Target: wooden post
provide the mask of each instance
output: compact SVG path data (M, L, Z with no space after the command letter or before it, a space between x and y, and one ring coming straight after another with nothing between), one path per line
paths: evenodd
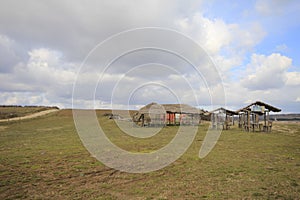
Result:
M267 132L271 132L271 128L269 120L269 110L267 113L267 123L268 121L267 125L268 129L267 127Z
M197 125L201 124L202 123L201 114L198 114L199 123Z
M238 126L240 128L242 128L242 117L241 113L239 113L239 117Z
M191 115L192 121L191 119L191 124L194 125L194 114Z
M247 128L249 133L250 129L250 111L247 111L247 125L248 127Z
M265 110L264 115L264 126L263 131L266 132L267 130L266 118L266 114L267 112Z
M266 126L266 110L264 113L264 126Z
M142 114L142 127L144 127L144 114Z
M253 113L251 113L252 125L252 130L254 133L255 126L254 128L255 118L255 114Z

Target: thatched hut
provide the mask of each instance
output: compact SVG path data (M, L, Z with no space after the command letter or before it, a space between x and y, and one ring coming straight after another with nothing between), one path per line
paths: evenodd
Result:
M133 115L133 121L142 126L153 126L176 125L198 125L201 120L201 115L204 111L186 104L158 104L153 102L141 108L138 112Z

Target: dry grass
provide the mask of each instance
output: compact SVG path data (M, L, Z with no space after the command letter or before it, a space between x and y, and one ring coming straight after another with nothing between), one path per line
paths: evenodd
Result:
M193 143L184 155L166 168L146 174L131 174L118 171L108 168L92 157L83 146L76 132L71 110L62 110L54 114L22 122L9 123L2 123L0 131L0 198L5 199L154 199L300 199L300 124L294 123L275 123L273 133L246 133L235 128L229 131L224 131L214 150L205 159L199 159L198 155L208 124L201 125ZM121 133L113 121L101 116L105 113L99 110L98 115L102 125L107 132L110 139L116 144L125 149L132 151L139 151L154 150L166 144L173 136L177 129L176 127L168 127L155 137L147 139L136 139Z

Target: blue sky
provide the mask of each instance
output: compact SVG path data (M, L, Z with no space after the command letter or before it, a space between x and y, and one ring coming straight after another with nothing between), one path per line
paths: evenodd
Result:
M282 109L284 113L300 112L300 60L299 56L300 4L298 0L252 0L246 1L164 0L129 0L111 1L107 0L75 1L67 0L41 1L31 0L25 1L5 0L0 2L0 104L43 105L53 105L65 108L71 108L73 100L78 108L138 108L151 102L166 103L185 103L209 109L219 106L226 106L232 109L237 109L257 100L264 101ZM123 56L107 70L103 72L106 56L111 56L137 44L144 44L162 46L167 49L182 47L179 51L199 63L198 70L202 76L196 74L191 66L169 52L144 50L134 51ZM137 29L141 30L146 27L154 27L176 32L153 32L149 29L140 36L139 31L128 32L128 30ZM76 99L72 99L73 87L77 80L82 80L82 87ZM199 47L185 40L185 36L190 37ZM214 67L207 62L206 55L213 61ZM87 90L96 93L87 95ZM130 34L119 34L125 31ZM96 47L96 52L90 52ZM100 50L105 46L105 51ZM118 91L117 95L112 93Z
M296 0L280 1L281 0L273 1L268 0L264 1L270 8L275 10L270 10L270 13L261 13L255 8L259 1L252 0L246 1L231 1L231 3L227 3L219 0L212 0L214 1L204 2L204 15L210 18L220 18L229 23L237 23L242 25L253 22L259 22L264 28L268 35L255 47L255 52L260 53L267 53L278 52L293 58L293 65L300 66L299 50L300 42L299 34L300 32L300 24L298 19L300 18L300 4ZM299 70L298 66L295 70Z
M298 35L300 27L298 20L300 16L299 9L299 3L296 1L286 1L286 5L282 9L281 13L272 13L262 14L255 10L256 1L236 1L235 3L229 4L224 3L224 1L219 1L215 0L207 3L204 13L207 17L212 18L221 18L225 21L229 23L233 23L244 24L254 21L259 21L269 34L256 49L258 52L260 48L263 53L267 51L272 52L278 44L285 44L289 47L291 55L293 55L299 46L299 39ZM270 7L273 5L270 2ZM268 2L272 1L265 1Z

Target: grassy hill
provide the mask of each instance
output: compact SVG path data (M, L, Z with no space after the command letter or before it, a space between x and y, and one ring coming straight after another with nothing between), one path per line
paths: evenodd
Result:
M186 153L176 161L165 168L154 172L143 174L132 174L118 171L108 168L91 156L82 144L76 132L71 110L61 110L52 114L35 119L11 123L0 123L0 199L300 199L300 123L294 123L274 122L272 133L244 132L235 127L228 131L223 131L219 140L212 152L203 159L198 159L198 153L205 135L208 123L200 125L196 138ZM166 127L159 134L147 139L137 139L121 132L114 122L103 115L108 111L97 111L97 115L102 126L110 140L115 144L128 151L137 152L153 151L166 145L176 135L177 127Z
M300 121L300 114L272 114L274 115L270 115L270 119L272 120L285 121Z
M0 105L0 119L8 119L10 118L21 117L46 110L53 109L60 109L57 107L39 106L22 106L4 105Z

